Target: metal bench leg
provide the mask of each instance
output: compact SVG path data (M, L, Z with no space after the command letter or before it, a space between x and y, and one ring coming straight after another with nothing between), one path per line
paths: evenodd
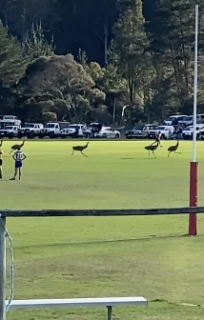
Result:
M107 309L107 320L112 320L112 306L108 306Z

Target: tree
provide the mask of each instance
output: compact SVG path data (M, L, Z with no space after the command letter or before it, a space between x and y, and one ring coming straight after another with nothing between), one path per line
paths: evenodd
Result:
M45 111L54 111L57 115L61 117L68 114L70 121L78 121L86 120L87 115L93 104L98 100L104 100L106 95L96 88L93 80L83 67L74 60L73 56L69 54L70 55L60 56L42 57L36 60L28 66L25 75L21 80L20 84L23 89L24 87L24 97L27 97L27 101L31 96L36 101L42 105L43 101L52 101L53 105L50 104L50 110Z
M129 91L129 104L134 105L136 101L136 96L137 92L140 88L140 83L141 75L145 66L145 49L147 45L147 39L144 26L144 18L142 12L142 4L141 0L119 0L118 5L119 17L113 28L114 38L114 45L117 52L119 56L119 61L120 70L123 76L127 79L128 83Z
M128 103L128 94L127 96L128 86L127 81L122 75L120 71L119 64L119 57L116 52L114 47L111 44L108 54L108 58L109 62L105 69L103 80L103 84L102 86L103 90L106 94L106 102L108 106L108 109L112 117L112 123L122 123L122 110L124 106Z
M199 61L203 60L202 56L203 56L204 43L203 39L204 35L204 5L202 1L178 0L164 0L157 2L156 15L156 19L149 24L148 32L150 43L150 48L155 66L157 64L157 74L159 69L160 76L162 73L162 69L165 70L165 75L163 74L163 80L165 84L166 92L171 93L171 94L166 95L165 100L162 96L164 87L160 85L160 100L163 100L163 104L166 102L164 115L170 112L171 108L168 110L169 102L174 104L174 112L178 111L186 107L190 104L192 105L193 81L193 65L192 63L194 59L194 27L195 23L194 18L194 9L196 3L200 4L200 17L199 40ZM200 83L203 83L203 77L200 73ZM201 93L200 97L204 95Z
M37 23L32 25L31 33L28 37L22 44L23 53L26 58L27 58L29 63L42 56L51 56L55 53L54 52L53 38L50 44L45 38L43 29L41 23Z
M2 113L13 106L16 93L13 88L18 81L22 76L24 72L26 65L22 55L21 47L17 40L13 37L9 37L7 28L3 26L2 22L0 22L0 105L0 109Z
M37 0L1 0L0 5L0 10L3 22L8 24L10 30L22 43L28 38L30 30L31 30L33 23L38 23L41 21L43 25L46 29L50 30L52 25L55 21L57 19L55 11L55 1L51 0L45 0L41 1Z

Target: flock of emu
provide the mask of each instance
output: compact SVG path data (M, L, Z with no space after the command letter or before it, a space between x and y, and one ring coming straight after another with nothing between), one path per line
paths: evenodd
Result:
M160 141L157 141L155 146L154 143L150 145L145 147L145 149L149 151L149 156L150 154L150 150L156 159L156 157L154 151L157 149L160 143ZM74 153L74 151L80 151L82 155L86 156L86 157L88 156L84 154L83 151L84 150L88 147L89 142L87 142L87 144L83 146L76 146L72 147L73 151L72 152L72 156ZM171 145L168 149L168 158L169 156L172 152L180 154L180 152L177 152L178 146L179 148L179 144L178 139L176 145L172 146Z
M70 155L73 155L75 151L79 151L83 155L86 157L89 157L82 152L88 147L89 143L88 141L87 144L83 146L73 146L72 149L72 154ZM160 143L161 142L157 141L155 146L154 143L150 145L145 147L146 150L148 150L150 156L150 150L156 159L156 157L154 151L157 149ZM177 148L178 150L179 143L177 140L177 144L168 148L168 156L169 158L170 153L174 152L175 153L179 153L180 155L180 152L176 152ZM11 149L10 153L16 150L20 147L20 148L24 146L25 141L23 141L21 145L16 144L11 147ZM0 141L0 147L2 146L3 142L4 141Z
M156 159L156 157L154 153L154 152L158 147L160 143L160 141L158 141L157 140L156 145L152 144L148 146L145 147L145 149L149 151L149 156L150 154L150 150ZM172 152L176 153L181 154L180 152L176 152L177 148L178 150L179 144L178 140L177 139L177 144L173 146L170 146L168 149L168 158L169 156Z

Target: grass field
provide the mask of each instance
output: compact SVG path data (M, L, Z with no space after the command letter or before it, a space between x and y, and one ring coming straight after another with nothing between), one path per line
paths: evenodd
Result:
M7 227L13 238L15 259L15 298L49 298L72 297L126 296L142 295L150 301L148 308L114 308L114 319L166 320L200 320L204 315L204 309L200 307L187 307L180 304L184 302L204 306L204 277L203 273L204 257L204 216L198 215L198 227L199 236L195 238L184 237L188 227L188 216L176 216L99 218L95 217L71 218L30 218L8 219ZM189 161L191 157L191 142L180 142L181 155L173 154L167 159L167 147L173 143L168 141L163 142L164 147L157 150L157 159L150 158L144 148L147 142L126 141L122 142L91 142L86 152L88 159L77 153L71 157L71 146L77 142L64 141L40 142L34 141L25 143L24 150L28 158L24 162L22 181L8 181L13 173L13 162L9 153L13 141L3 143L4 159L4 180L0 181L1 208L6 209L85 208L147 208L188 206L189 184ZM6 319L28 319L36 320L41 319L100 320L106 318L106 310L87 308L83 309L61 310L54 309L37 311L10 311ZM204 205L204 160L203 143L198 141L199 181L199 205Z

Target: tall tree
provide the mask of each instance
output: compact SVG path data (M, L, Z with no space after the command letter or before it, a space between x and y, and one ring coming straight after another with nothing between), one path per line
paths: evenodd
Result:
M52 56L54 53L53 39L50 44L45 38L43 29L41 23L37 23L32 25L31 33L29 34L27 38L22 44L23 53L25 57L27 57L29 63L42 56Z
M15 36L17 36L20 41L25 41L28 36L33 23L37 22L42 21L44 27L49 30L51 29L51 25L54 23L57 18L54 8L55 8L55 0L45 0L41 1L37 0L0 0L0 11L2 19L9 27L9 28Z
M157 65L157 73L159 71L161 80L162 69L166 71L163 75L163 80L168 81L167 91L171 91L171 96L168 98L173 98L175 106L175 111L178 111L178 106L185 108L192 104L193 81L193 65L192 63L194 59L194 36L195 16L194 11L196 3L200 4L200 15L199 38L199 60L203 61L204 25L204 6L203 1L185 0L161 0L157 2L156 13L156 17L154 21L150 23L148 32L151 45L150 47L153 57L154 64ZM165 88L160 85L161 96L162 94L161 88ZM204 79L202 79L200 83L202 83ZM202 93L199 97L203 97ZM191 112L189 108L187 112Z
M136 99L137 91L140 90L141 80L141 76L145 67L145 49L147 45L147 39L144 26L145 21L142 12L142 4L141 0L118 0L118 6L119 16L117 21L114 26L113 30L114 36L114 45L119 56L119 64L121 72L128 82L129 92L129 102L131 105L135 105Z
M21 47L16 39L8 35L8 29L3 26L2 22L0 22L0 106L1 112L6 111L6 107L12 107L14 101L14 97L15 93L13 90L13 86L17 83L23 74L26 67L26 65L22 55Z

